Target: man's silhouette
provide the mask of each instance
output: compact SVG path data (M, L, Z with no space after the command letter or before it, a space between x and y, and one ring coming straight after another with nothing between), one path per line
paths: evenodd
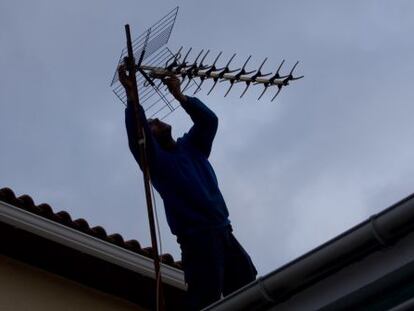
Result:
M182 252L182 260L186 283L188 284L187 297L188 310L198 310L225 296L255 279L257 272L249 256L233 235L225 202L219 189L217 179L213 169L208 160L218 125L218 119L214 113L197 98L185 96L181 92L179 79L173 75L163 79L172 95L178 100L185 111L191 118L194 124L186 134L175 141L171 134L171 126L157 119L147 121L143 108L139 106L139 121L144 128L150 175L153 185L163 199L166 216L171 231L176 236ZM137 162L141 166L133 104L133 83L126 71L124 66L120 66L118 71L120 80L126 91L128 102L125 112L125 119L130 149Z

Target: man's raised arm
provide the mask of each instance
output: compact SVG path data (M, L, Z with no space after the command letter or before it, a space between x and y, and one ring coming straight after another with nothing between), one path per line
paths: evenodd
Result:
M133 86L133 82L126 73L126 69L124 65L121 65L118 69L119 80L125 89L127 97L127 107L125 110L125 121L127 132L129 147L134 157L142 170L139 148L138 125L136 122L138 117L138 122L140 122L144 129L145 134L147 154L149 158L153 158L155 154L153 137L149 128L145 113L141 105L138 104L138 116L135 116L135 111L133 105L137 101L132 90Z
M180 80L175 76L171 76L162 80L167 86L172 95L178 100L183 108L190 116L194 124L188 133L191 143L203 153L207 158L210 154L212 145L218 126L218 119L212 110L211 110L197 98L183 95L180 88Z

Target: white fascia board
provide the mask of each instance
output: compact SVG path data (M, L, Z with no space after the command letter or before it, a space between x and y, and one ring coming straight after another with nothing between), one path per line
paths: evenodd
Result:
M143 275L155 279L154 264L152 259L151 259L118 246L71 228L45 218L26 211L4 202L0 200L0 221L13 226L74 249ZM161 273L163 282L181 289L186 289L183 271L161 263Z

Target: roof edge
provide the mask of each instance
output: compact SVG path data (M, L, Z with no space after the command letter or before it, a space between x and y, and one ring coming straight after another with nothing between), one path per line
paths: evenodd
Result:
M79 231L26 211L0 200L0 220L21 229L66 246L135 272L148 277L155 279L153 260L149 258L94 237ZM183 271L161 263L161 272L162 278L165 283L180 289L186 289Z
M351 263L380 249L390 247L401 238L414 230L414 193L377 214L373 215L364 221L302 256L256 280L203 310L262 310L287 300L298 292L325 278Z

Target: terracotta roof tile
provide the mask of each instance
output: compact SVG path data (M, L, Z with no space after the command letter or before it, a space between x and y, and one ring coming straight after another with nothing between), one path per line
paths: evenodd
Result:
M59 212L54 214L55 218L59 223L69 226L72 224L72 220L70 214L65 211L61 211ZM53 211L52 209L52 213L49 218L52 218L53 216Z
M76 225L77 229L87 234L88 234L92 235L92 231L90 227L89 226L88 222L85 219L81 218L80 218L73 221L73 224ZM119 245L122 246L124 245Z
M53 211L50 205L46 203L43 203L39 205L38 206L40 210L39 215L44 217L47 218L51 218L53 215Z
M123 238L120 234L116 233L108 236L108 240L112 242L112 243L122 247L124 247L125 243Z
M32 198L26 194L16 197L15 193L9 188L0 188L0 200L27 211L82 232L124 248L144 256L151 258L153 258L152 247L142 248L138 241L134 240L125 241L123 237L118 233L108 235L105 229L99 225L91 228L86 220L82 218L73 220L69 213L65 211L60 211L55 213L50 205L46 203L36 205ZM182 269L182 265L180 261L174 262L173 256L169 254L163 254L160 256L162 262L175 268Z
M104 228L100 226L95 226L97 227L94 227L90 230L92 231L91 234L96 237L105 240L107 238L107 234Z
M151 256L151 258L153 254L152 247L146 247L141 249L141 253L146 255L147 256Z
M169 265L174 264L174 260L172 256L173 255L168 254L165 254L161 255L161 261L164 263Z
M138 251L141 250L141 247L138 241L136 240L129 240L125 242L125 246L130 250L134 251Z

